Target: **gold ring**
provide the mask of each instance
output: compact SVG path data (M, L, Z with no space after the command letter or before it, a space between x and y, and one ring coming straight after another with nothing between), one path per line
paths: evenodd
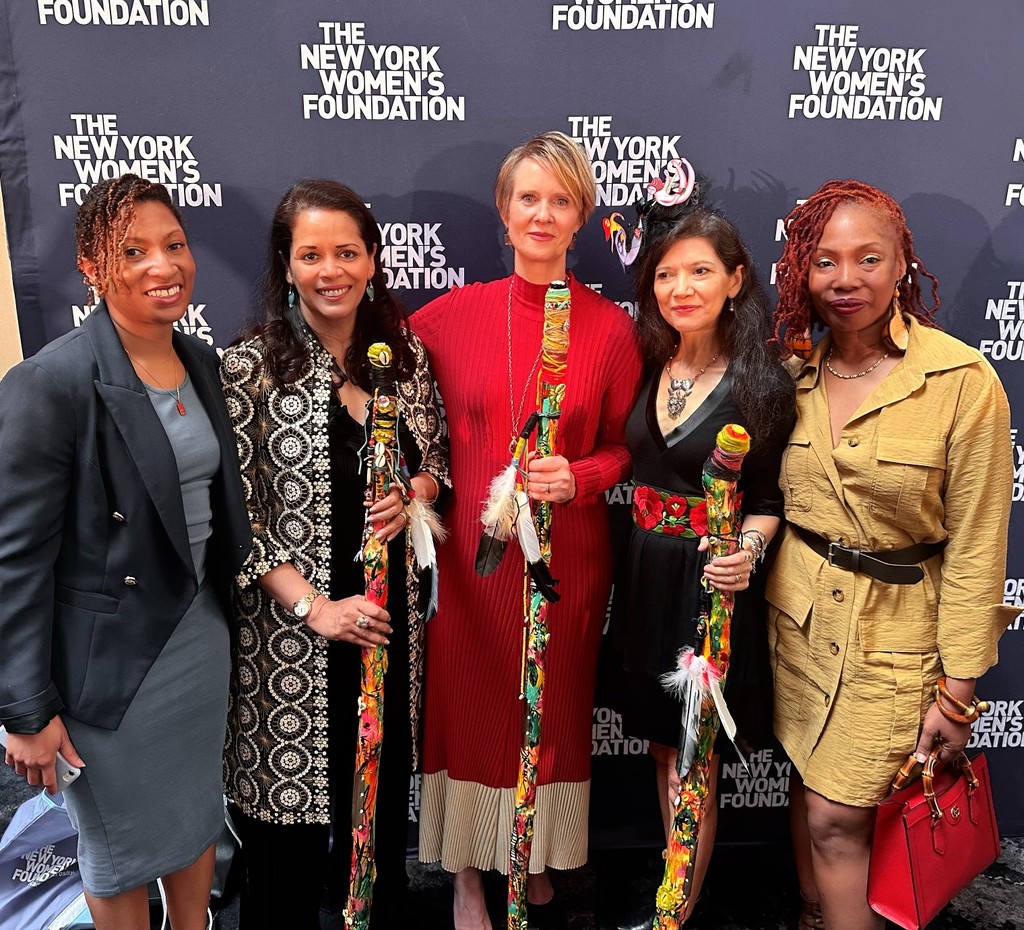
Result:
M546 482L546 493L550 494L550 490L551 486L549 481L547 484Z
M739 584L740 582L740 575L735 573L734 578L734 584Z
M356 626L361 629L367 629L370 625L371 622L369 618L361 614L356 621Z

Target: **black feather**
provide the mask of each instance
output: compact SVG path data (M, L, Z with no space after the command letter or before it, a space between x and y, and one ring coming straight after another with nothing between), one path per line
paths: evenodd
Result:
M547 562L542 561L528 563L528 571L537 589L548 603L557 603L560 599L560 594L555 590L558 580L552 578Z
M485 530L480 539L478 546L475 563L475 569L477 574L482 577L487 577L495 571L500 564L506 548L506 541L497 539L493 530Z

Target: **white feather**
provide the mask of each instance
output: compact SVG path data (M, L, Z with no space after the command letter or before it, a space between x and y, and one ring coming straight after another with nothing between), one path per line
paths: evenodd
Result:
M517 509L516 524L516 534L527 562L536 563L541 560L540 544L533 518L528 495L523 491L517 491L515 499Z
M443 541L448 534L430 505L422 502L417 498L412 498L408 506L409 520L409 532L417 563L422 568L434 567L436 560L436 551L434 540Z
M749 766L735 741L737 730L735 722L727 706L721 684L721 675L716 666L701 656L697 656L690 645L679 652L676 669L661 676L661 682L664 688L682 702L684 710L683 724L688 740L695 742L697 738L701 704L706 696L710 694L720 720L722 729L732 744L745 768L749 771Z
M706 693L709 675L716 674L706 660L695 654L692 646L685 646L678 654L676 670L662 674L660 679L663 687L670 693L682 700L689 693L692 686L696 685L699 689L702 696Z
M516 516L515 491L516 467L513 462L496 476L490 484L488 497L484 504L480 520L499 542L507 540L511 534Z

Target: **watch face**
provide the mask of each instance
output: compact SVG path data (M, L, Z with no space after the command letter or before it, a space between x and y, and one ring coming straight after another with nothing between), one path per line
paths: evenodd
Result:
M304 618L309 614L311 607L311 603L308 598L304 598L295 605L293 611L294 615L299 618Z

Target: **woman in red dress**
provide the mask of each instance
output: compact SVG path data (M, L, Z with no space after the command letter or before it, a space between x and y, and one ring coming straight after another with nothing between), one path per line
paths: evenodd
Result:
M506 279L456 289L415 313L410 324L426 346L445 399L452 453L453 504L446 518L452 536L439 552L440 612L428 626L420 858L455 873L455 923L457 930L489 929L480 870L507 870L524 710L519 698L522 659L523 566L514 542L497 572L484 579L474 573L475 552L481 532L480 511L491 479L509 463L509 445L535 407L545 291L552 280L568 279L572 301L566 396L559 427L559 455L530 460L527 491L533 500L554 502L551 574L560 581L561 600L550 607L544 718L528 896L533 920L554 895L545 868L570 869L586 863L592 707L596 662L611 581L610 545L604 492L630 472L623 428L639 386L640 364L633 323L623 310L566 273L566 254L594 208L596 193L590 165L581 148L561 132L548 132L513 150L501 165L495 187L496 204L514 254L514 274Z

